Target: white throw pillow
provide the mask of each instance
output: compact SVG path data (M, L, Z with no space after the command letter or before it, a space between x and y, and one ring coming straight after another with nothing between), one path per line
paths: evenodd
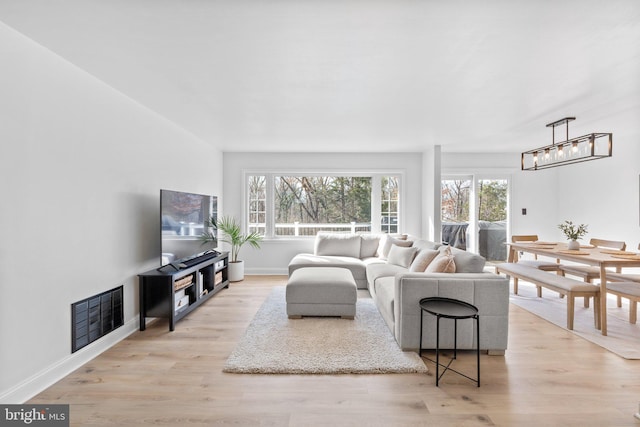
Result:
M380 245L378 251L378 255L380 259L385 260L387 259L390 250L393 244L402 247L411 247L413 243L412 241L399 239L386 235L380 241Z
M409 269L410 272L424 272L428 266L437 256L440 252L435 249L423 249L418 252L410 266Z
M363 259L365 258L376 257L380 241L383 235L379 234L360 234L361 241L360 258Z
M412 247L401 247L396 245L392 245L389 252L387 262L388 264L392 264L408 268L411 264L415 256L417 249Z

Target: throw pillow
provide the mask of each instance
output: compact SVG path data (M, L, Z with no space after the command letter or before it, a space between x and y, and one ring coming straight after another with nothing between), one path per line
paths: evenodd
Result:
M424 271L427 272L454 273L455 273L456 269L455 265L454 258L449 248L447 248L437 255Z
M483 272L486 260L482 256L463 250L453 247L448 246L439 248L441 251L446 249L450 250L455 259L457 273L479 273Z
M396 265L407 268L411 265L417 250L412 247L401 247L396 245L392 245L388 254L387 263Z
M410 272L424 272L429 264L433 261L440 252L434 249L423 249L418 252L410 266L409 269Z
M379 245L382 235L380 234L360 234L361 241L360 256L361 259L373 257L376 257Z
M396 245L402 247L411 247L413 242L408 240L403 240L399 239L386 235L380 240L378 252L379 258L383 260L386 260L392 245Z

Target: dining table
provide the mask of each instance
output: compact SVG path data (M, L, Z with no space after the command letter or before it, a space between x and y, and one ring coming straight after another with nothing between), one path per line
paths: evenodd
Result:
M537 241L529 242L506 243L509 247L508 262L518 262L518 252L524 252L565 261L597 267L600 269L600 288L601 292L600 305L601 334L607 336L607 300L606 296L607 290L607 273L609 268L620 269L625 268L640 267L640 253L602 248L589 245L581 245L578 250L569 250L567 244L562 242L550 242Z

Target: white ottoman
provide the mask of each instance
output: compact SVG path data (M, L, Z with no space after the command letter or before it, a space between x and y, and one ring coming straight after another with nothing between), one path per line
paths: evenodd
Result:
M290 276L286 288L286 300L287 314L289 318L300 318L304 316L337 316L349 319L353 319L356 313L357 289L352 273L348 269L335 267L307 267L296 269Z

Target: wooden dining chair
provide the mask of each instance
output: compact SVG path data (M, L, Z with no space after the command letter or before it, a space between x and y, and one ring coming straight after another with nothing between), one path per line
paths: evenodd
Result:
M553 271L560 272L560 265L558 261L554 262L550 261L538 260L537 255L534 254L534 260L518 260L517 262L522 263L520 264L531 266L541 270L548 271ZM537 235L512 235L511 239L513 243L524 242L535 242L539 240Z
M592 283L594 279L600 278L600 268L598 267L577 265L564 265L560 267L562 275L568 274L574 276L581 277L585 282ZM592 238L589 243L595 247L602 248L620 250L626 250L626 243L623 241L616 241ZM585 298L584 303L584 307L589 307L589 299ZM615 271L620 274L620 268Z

